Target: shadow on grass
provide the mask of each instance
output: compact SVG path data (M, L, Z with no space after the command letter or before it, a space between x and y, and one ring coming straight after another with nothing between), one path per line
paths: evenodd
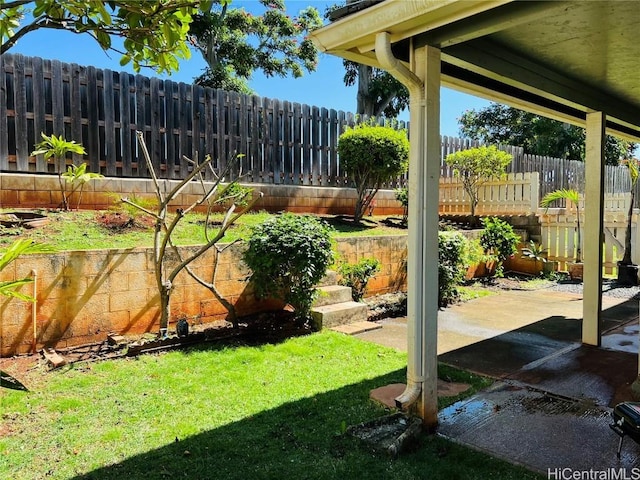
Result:
M362 232L373 229L379 226L377 222L363 217L360 223L354 223L353 217L344 215L336 215L338 216L322 218L337 231L341 233Z
M383 376L289 403L230 424L186 438L168 438L164 447L149 451L75 477L77 479L155 479L178 478L201 479L281 479L434 478L487 478L490 474L497 478L539 478L530 473L479 453L473 452L434 436L423 436L414 451L394 460L382 455L371 453L355 439L343 433L346 427L381 416L388 412L368 399L370 390L385 384L401 382L405 379L405 370L398 370ZM180 412L176 411L174 417L157 420L167 423L167 431L172 430L171 425L180 420ZM211 409L216 409L216 392L211 392Z

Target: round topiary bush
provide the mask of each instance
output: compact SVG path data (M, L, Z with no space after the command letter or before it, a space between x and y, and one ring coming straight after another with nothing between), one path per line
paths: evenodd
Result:
M347 129L339 138L337 147L340 158L340 163L354 184L357 191L357 197L354 218L355 223L360 221L381 186L396 177L406 172L408 168L409 144L405 130L398 130L388 126L381 126L369 123L363 123Z
M309 319L311 306L315 297L315 287L325 274L327 268L334 260L330 234L332 227L312 216L302 216L286 213L271 218L254 228L248 243L248 247L243 256L244 261L252 271L251 280L259 297L271 297L281 299L294 307L296 316L301 322Z

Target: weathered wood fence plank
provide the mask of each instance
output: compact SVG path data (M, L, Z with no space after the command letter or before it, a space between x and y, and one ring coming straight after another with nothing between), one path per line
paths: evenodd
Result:
M0 99L0 170L43 173L57 171L52 163L30 155L41 133L61 135L84 145L88 154L83 158L78 155L69 158L75 165L86 160L91 171L113 176L146 178L149 174L136 142L135 130L143 131L154 163L164 178L183 178L193 168L183 161L183 157L212 155L216 158L215 168L222 169L235 154L242 154L241 166L229 176L237 176L242 170L244 182L256 182L330 186L343 186L349 184L337 154L337 141L346 126L354 126L356 119L353 114L285 101L242 95L138 75L132 75L19 55L5 54L0 58L0 90L6 93ZM515 157L507 173L539 172L538 197L558 188L581 188L584 181L583 163L579 161L526 155L520 147L500 146ZM607 166L605 192L610 193L628 192L630 185L625 168ZM480 142L444 136L441 141L442 159L456 151L478 146ZM501 189L487 191L501 198L511 198L520 187L510 184ZM387 189L407 185L405 175L387 182ZM450 178L454 173L442 162L441 175ZM403 121L398 123L399 128L407 128ZM640 199L640 184L635 196Z

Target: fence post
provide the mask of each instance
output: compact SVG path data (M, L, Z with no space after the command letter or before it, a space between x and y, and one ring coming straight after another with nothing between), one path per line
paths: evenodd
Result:
M535 214L537 211L540 204L540 187L539 172L531 172L527 175L530 175L530 200L531 202L530 207L530 211Z

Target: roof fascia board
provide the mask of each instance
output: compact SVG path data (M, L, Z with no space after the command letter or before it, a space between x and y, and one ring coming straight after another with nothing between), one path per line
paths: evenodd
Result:
M310 37L321 51L333 53L339 50L343 51L357 49L362 52L374 49L375 35L380 32L388 32L393 43L432 29L438 28L460 20L514 1L514 0L425 0L420 2L403 0L386 0L321 28L310 33Z

